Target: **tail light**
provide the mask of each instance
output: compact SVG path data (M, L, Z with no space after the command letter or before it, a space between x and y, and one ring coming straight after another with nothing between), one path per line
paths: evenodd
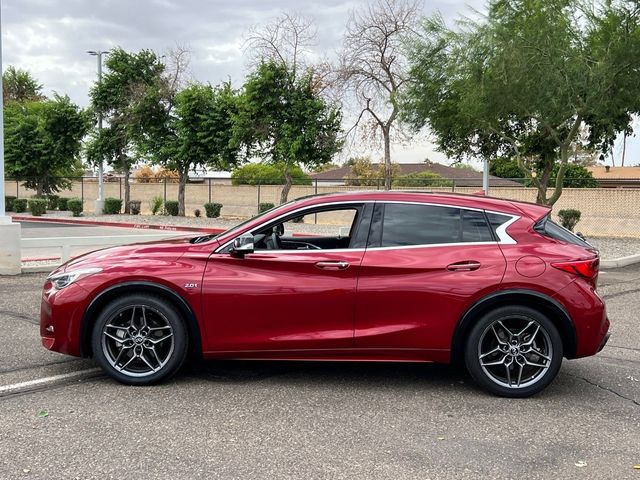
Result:
M593 259L562 262L555 262L551 263L552 267L580 276L595 283L599 269L599 258L593 258Z

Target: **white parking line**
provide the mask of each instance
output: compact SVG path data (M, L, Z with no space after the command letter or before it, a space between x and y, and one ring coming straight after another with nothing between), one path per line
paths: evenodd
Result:
M71 379L88 377L102 370L99 368L93 368L48 377L2 386L0 386L0 394L9 393L26 389L37 386L44 386L56 384Z

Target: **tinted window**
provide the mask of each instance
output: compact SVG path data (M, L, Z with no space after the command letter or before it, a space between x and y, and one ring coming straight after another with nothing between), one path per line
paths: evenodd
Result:
M462 238L462 242L482 242L493 241L492 235L484 215L481 211L462 210L463 217Z
M458 242L460 238L460 209L455 208L402 204L386 204L383 221L382 246L397 246L448 243Z
M469 242L484 242L493 241L490 230L484 215L482 212L446 207L405 204L385 204L382 232L382 247Z
M537 232L560 241L577 245L587 248L594 248L590 244L579 237L572 232L557 224L550 219L548 215L545 218L536 224L535 229Z

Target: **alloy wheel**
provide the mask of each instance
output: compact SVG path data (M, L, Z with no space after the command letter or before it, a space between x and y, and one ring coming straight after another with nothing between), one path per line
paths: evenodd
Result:
M131 377L143 377L151 375L161 370L171 359L175 346L174 330L166 316L155 308L145 305L129 305L119 310L108 319L103 328L101 338L102 351L107 362L118 372Z

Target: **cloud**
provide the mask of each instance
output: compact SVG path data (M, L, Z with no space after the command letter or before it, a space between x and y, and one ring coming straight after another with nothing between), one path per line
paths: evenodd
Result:
M88 92L96 77L96 59L86 54L87 50L105 50L117 46L133 51L148 48L160 53L177 44L188 46L192 52L190 69L195 80L216 84L230 78L235 85L241 84L246 73L246 63L243 54L244 35L251 26L262 24L286 11L293 11L314 18L318 27L317 53L331 57L339 47L350 11L366 3L361 0L310 0L302 3L297 0L90 0L3 0L2 6L3 66L11 65L27 70L44 85L45 93L67 93L73 101L83 106L88 105ZM427 14L440 10L445 18L451 19L467 10L466 3L479 9L483 5L483 1L437 0L429 3L425 10Z

